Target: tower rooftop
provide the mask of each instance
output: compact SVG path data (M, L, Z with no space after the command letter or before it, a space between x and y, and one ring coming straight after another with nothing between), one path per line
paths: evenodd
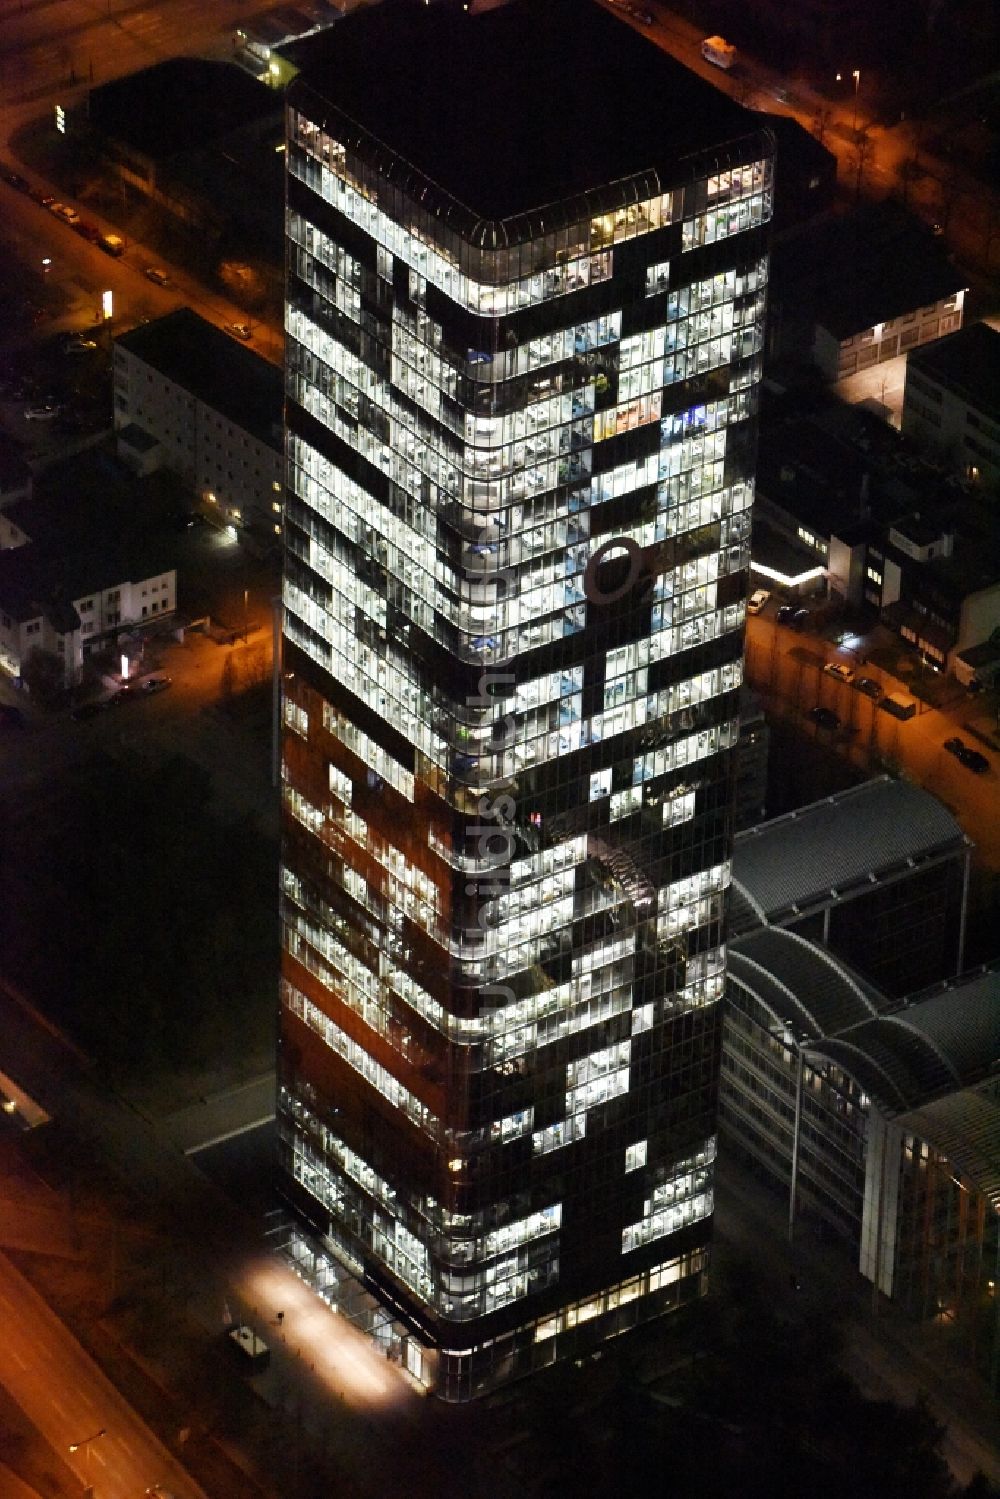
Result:
M684 182L683 158L761 133L758 119L593 0L521 0L474 15L451 3L428 6L415 0L389 0L357 11L332 30L296 42L283 51L301 72L290 88L291 102L305 85L315 98L326 100L466 208L487 219L505 219L650 170L660 171L665 186Z

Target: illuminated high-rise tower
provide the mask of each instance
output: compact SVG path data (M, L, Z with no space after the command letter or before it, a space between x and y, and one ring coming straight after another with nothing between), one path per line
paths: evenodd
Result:
M732 802L771 195L771 137L749 115L609 13L582 0L524 0L480 15L404 2L362 10L300 48L288 102L287 458L283 899L280 1101L281 1173L286 1196L412 1332L407 1362L454 1400L588 1347L699 1295L705 1284L710 1228Z

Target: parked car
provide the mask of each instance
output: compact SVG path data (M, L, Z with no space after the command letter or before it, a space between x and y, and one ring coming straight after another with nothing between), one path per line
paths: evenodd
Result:
M43 204L54 216L60 216L66 211L66 206L60 201L53 198Z
M63 352L67 355L73 355L91 352L98 350L98 343L94 340L81 335L73 337L65 343Z
M834 711L823 706L815 706L807 711L806 716L819 727L831 730L835 730L841 727L841 719Z
M79 217L72 225L76 232L88 241L92 243L96 243L100 236L100 230L97 226Z
M77 721L86 720L98 716L107 710L108 704L106 700L99 700L78 704L71 712L71 718Z
M29 184L28 180L10 168L5 167L0 170L0 176L11 186L20 192L25 193L29 191Z
M792 627L798 631L803 630L807 624L810 618L810 611L804 608L800 608L794 612L791 621Z
M252 339L252 330L248 323L237 323L226 324L226 331L230 332L233 336L243 341L248 341Z
M24 414L26 421L48 421L54 419L59 413L59 407L47 404L28 407Z
M156 267L147 267L144 272L147 279L161 286L166 286L169 282L169 276L163 269Z
M40 187L29 188L28 194L36 203L43 207L47 208L56 201L54 195L46 192L44 188Z
M869 677L859 677L854 682L854 687L859 691L872 699L877 701L882 695L884 690L879 682Z
M106 705L110 708L135 699L137 694L131 685L125 684L113 691L106 700Z
M140 685L140 691L148 695L152 695L167 689L171 684L172 679L168 676L151 676L142 681Z
M52 206L52 211L65 222L71 225L75 225L79 221L80 216L77 210L70 205L64 205L61 204Z
M749 598L747 604L747 613L754 615L759 614L762 610L770 598L770 592L764 589L757 589Z
M964 743L958 736L945 740L943 748L955 756L961 764L977 773L982 773L988 770L990 763L986 756Z
M794 606L785 604L779 607L775 616L777 624L784 625L791 624L796 613Z
M841 681L847 683L852 683L855 674L852 669L841 663L829 662L824 665L824 672Z

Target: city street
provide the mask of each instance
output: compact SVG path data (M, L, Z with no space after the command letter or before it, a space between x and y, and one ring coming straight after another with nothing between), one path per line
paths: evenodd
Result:
M149 1330L145 1343L125 1353L162 1387L159 1418L175 1425L171 1436L202 1417L152 1330L174 1321L187 1340L217 1351L230 1320L249 1320L272 1348L271 1368L254 1383L254 1429L239 1432L244 1464L304 1428L329 1456L342 1452L362 1470L370 1420L376 1416L392 1431L425 1405L398 1371L375 1352L355 1328L306 1290L299 1278L262 1248L263 1219L225 1195L163 1136L151 1119L108 1091L65 1043L16 1002L0 981L0 1067L15 1068L24 1089L44 1103L67 1146L60 1180L46 1184L49 1153L40 1149L38 1171L19 1170L14 1197L31 1212L0 1217L0 1245L12 1232L18 1252L72 1257L78 1252L103 1301L114 1290L125 1306L145 1305ZM132 1499L160 1481L180 1499L197 1499L203 1491L189 1479L179 1481L180 1470L137 1420L130 1426L124 1396L109 1397L109 1385L82 1350L64 1355L60 1337L77 1346L52 1312L46 1312L38 1360L32 1340L38 1297L22 1295L16 1271L10 1276L0 1254L0 1311L18 1302L24 1309L5 1348L18 1352L1 1378L55 1452L104 1427L104 1480L95 1499ZM206 1434L200 1431L200 1455L221 1475L211 1499L250 1494L289 1499L273 1468L236 1486L232 1458L205 1450ZM49 1237L48 1214L93 1196L97 1191L115 1200L109 1210L128 1217L95 1241L91 1213L74 1210L70 1233ZM243 1111L260 1109L260 1079L248 1089L229 1089L216 1103L216 1129L239 1128ZM122 1339L110 1307L95 1327L105 1345ZM227 1403L246 1391L238 1371L233 1370ZM18 1158L0 1158L0 1174L9 1172ZM341 1493L356 1492L345 1479Z
M160 0L152 7L110 0L98 7L83 0L54 0L48 4L27 6L4 0L0 7L0 157L20 169L12 143L19 130L38 120L51 118L56 102L67 108L84 102L88 88L177 55L199 55L229 58L233 25L259 9L247 0L221 0L210 8L195 0ZM243 319L246 311L169 266L171 286L157 288L142 274L147 266L163 264L162 257L132 241L121 260L112 259L6 183L0 183L0 200L5 234L26 264L40 267L44 256L53 261L48 276L68 300L58 326L82 328L93 326L104 289L114 292L115 329L186 304L219 326ZM275 362L281 362L282 330L254 324L253 349ZM115 230L117 225L102 218L99 228ZM36 183L39 176L29 168L25 174ZM85 205L85 217L96 217Z
M0 1313L4 1329L4 1384L41 1433L85 1485L92 1485L100 1499L128 1499L162 1481L180 1499L205 1499L204 1491L196 1485L163 1447L5 1254L0 1253Z
M979 182L952 160L937 160L926 138L929 132L925 121L901 119L890 126L875 119L864 79L860 79L858 94L832 76L823 92L743 51L731 73L705 61L699 52L704 31L655 1L637 8L653 15L652 27L628 18L619 4L604 0L610 9L703 78L752 109L792 116L808 131L819 134L824 146L837 156L839 185L849 190L859 182L859 148L863 151L860 179L864 195L878 198L902 193L904 169L910 175L905 192L911 207L929 223L946 220L949 246L965 261L986 271L1000 269L1000 199L992 182ZM845 38L845 52L850 56L850 40Z
M846 653L812 634L801 634L774 623L774 600L763 614L748 619L746 666L748 683L760 693L769 712L794 722L797 732L815 739L869 775L887 767L896 768L937 796L947 806L976 845L976 861L988 871L1000 871L1000 824L997 813L999 755L969 736L966 723L976 705L960 691L955 708L942 712L917 700L918 713L904 722L883 711L873 699L822 671L826 662L840 662L880 683L886 692L912 697L906 686L876 665L860 663L856 652ZM974 774L943 748L944 741L957 734L986 754L991 766L985 774ZM815 705L832 709L842 721L841 729L831 730L806 721L804 714Z

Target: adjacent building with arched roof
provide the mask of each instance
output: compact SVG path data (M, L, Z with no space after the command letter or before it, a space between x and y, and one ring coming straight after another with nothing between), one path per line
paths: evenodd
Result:
M789 1228L803 1212L849 1243L857 1254L860 1273L916 1315L954 1321L974 1360L997 1388L1000 1359L1000 964L917 993L901 1004L886 997L828 951L791 931L764 927L731 942L720 1101L720 1134L731 1149L789 1190Z

